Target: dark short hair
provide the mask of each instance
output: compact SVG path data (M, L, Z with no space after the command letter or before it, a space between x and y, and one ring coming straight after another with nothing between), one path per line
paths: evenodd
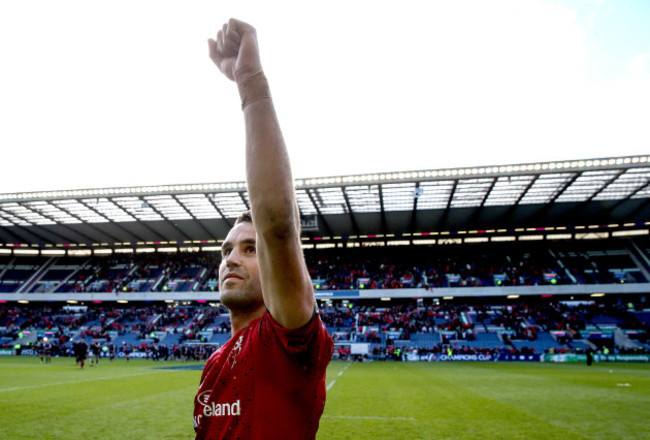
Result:
M252 215L250 210L249 210L240 214L237 218L235 222L235 226L236 225L243 222L248 222L252 223Z

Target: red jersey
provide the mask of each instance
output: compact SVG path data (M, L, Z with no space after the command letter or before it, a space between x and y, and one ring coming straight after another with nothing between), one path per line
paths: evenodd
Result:
M222 439L298 439L303 440L315 438L325 403L325 372L333 351L333 342L317 313L303 329L289 330L280 326L267 311L262 317L253 321L245 328L239 331L222 347L215 352L206 363L194 404L194 425L197 439L217 440Z

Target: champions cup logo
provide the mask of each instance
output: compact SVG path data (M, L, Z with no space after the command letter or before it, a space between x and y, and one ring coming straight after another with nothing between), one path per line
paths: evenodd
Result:
M203 406L203 415L207 417L230 416L240 416L241 412L240 399L232 403L221 403L209 402L211 390L208 390L201 393L197 396L197 401Z

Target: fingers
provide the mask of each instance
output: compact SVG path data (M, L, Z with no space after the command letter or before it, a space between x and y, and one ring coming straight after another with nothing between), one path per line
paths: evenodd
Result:
M208 40L209 51L209 55L211 59L224 74L231 80L237 80L236 76L246 76L261 70L257 45L256 32L254 28L248 24L235 19L230 19L217 33L216 38Z
M218 31L216 40L212 40L216 42L216 52L220 53L221 57L229 57L236 56L239 50L240 43L241 39L236 31L229 31L226 24L224 24L223 29Z
M241 42L241 37L239 29L241 28L242 23L234 19L230 19L228 23L224 25L224 30L230 39L231 39L238 44Z
M233 18L231 18L228 22L223 25L221 30L217 32L216 45L217 50L223 57L234 56L238 53L240 45L242 41L242 35L247 32L255 33L255 29L246 23Z

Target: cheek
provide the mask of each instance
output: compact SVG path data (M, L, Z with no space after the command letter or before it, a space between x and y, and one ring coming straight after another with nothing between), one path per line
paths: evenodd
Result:
M261 283L260 278L259 267L256 265L254 265L254 266L250 268L249 273L252 279L257 283Z

